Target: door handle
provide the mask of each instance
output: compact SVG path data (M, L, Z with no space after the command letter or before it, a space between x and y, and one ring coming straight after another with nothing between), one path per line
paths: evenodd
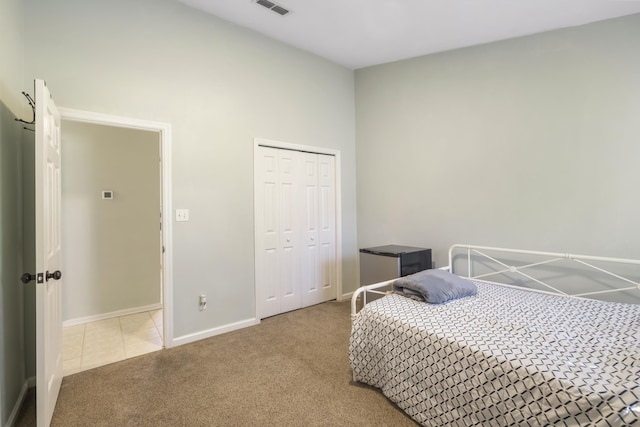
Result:
M24 273L20 278L21 282L25 284L27 284L32 281L36 281L38 283L43 283L44 281L44 277L43 273L32 274L28 273Z
M55 272L51 273L48 271L46 273L46 281L50 281L48 280L52 278L55 280L60 280L62 276L62 275L61 271L57 270Z
M24 273L20 278L20 279L23 284L27 284L32 281L36 280L36 275L34 274Z

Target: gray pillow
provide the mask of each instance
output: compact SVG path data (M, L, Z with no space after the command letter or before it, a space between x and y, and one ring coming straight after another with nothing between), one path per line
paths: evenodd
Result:
M477 288L475 284L469 280L461 278L445 270L434 269L419 272L412 275L402 277L393 282L393 291L414 299L419 298L429 303L438 304L452 300L468 296L472 296L477 294Z

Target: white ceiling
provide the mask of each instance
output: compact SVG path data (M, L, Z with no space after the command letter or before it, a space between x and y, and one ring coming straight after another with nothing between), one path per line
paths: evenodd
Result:
M353 69L474 45L562 28L640 12L640 0L339 0L274 0L293 12L283 17L249 0L178 0L188 5L348 67Z

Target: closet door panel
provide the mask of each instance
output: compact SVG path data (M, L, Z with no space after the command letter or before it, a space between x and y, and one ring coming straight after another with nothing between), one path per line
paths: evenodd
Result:
M297 153L284 150L279 150L279 183L280 203L279 207L280 219L280 238L282 247L291 250L298 245L298 235L299 219L296 218L298 210L296 201L298 196L297 185L298 164Z
M264 251L264 267L261 272L262 278L262 298L265 304L266 312L265 310L266 316L272 315L278 313L280 310L280 300L279 296L280 292L280 288L279 284L280 280L280 274L278 266L278 255L276 250L269 249Z
M270 250L275 250L278 245L278 225L279 219L277 213L278 198L277 195L277 183L273 181L265 181L262 186L262 195L264 210L262 217L263 226L262 231L263 231L264 245L265 249Z
M336 250L335 246L336 238L336 221L335 214L336 210L335 191L335 157L326 155L318 155L318 161L319 209L319 235L321 250L320 265L321 279L320 288L323 302L336 297Z
M320 287L319 292L322 296L324 302L337 297L336 292L335 275L335 245L330 243L326 243L322 245L320 253Z
M280 293L279 240L279 225L280 219L278 213L279 200L278 193L278 150L272 148L260 147L256 153L256 185L256 248L256 307L258 315L261 319L281 312Z
M318 231L318 163L316 154L306 153L300 153L302 158L302 171L300 179L300 184L304 192L304 198L300 207L301 211L301 216L303 220L303 238L306 245L317 245Z
M280 284L281 312L285 312L297 309L301 307L301 300L299 287L300 275L299 258L294 247L287 247L282 250L280 254Z
M300 243L300 219L298 215L299 210L298 203L300 192L298 181L300 166L299 152L285 150L278 150L279 157L280 213L280 265L281 313L300 308L301 304L301 295L300 288L301 276L300 253L302 245Z
M303 249L302 256L303 280L301 285L302 291L302 306L309 306L323 301L320 291L321 274L320 270L319 223L319 197L318 174L318 155L311 153L301 153L303 167L300 179L300 184L304 190L304 196L300 208L300 216L303 220Z

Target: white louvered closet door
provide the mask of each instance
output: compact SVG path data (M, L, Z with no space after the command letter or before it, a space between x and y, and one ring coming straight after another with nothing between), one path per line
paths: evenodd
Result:
M266 147L257 147L255 167L256 239L256 309L258 318L262 318L336 298L335 273L336 269L335 232L335 160L332 156Z

